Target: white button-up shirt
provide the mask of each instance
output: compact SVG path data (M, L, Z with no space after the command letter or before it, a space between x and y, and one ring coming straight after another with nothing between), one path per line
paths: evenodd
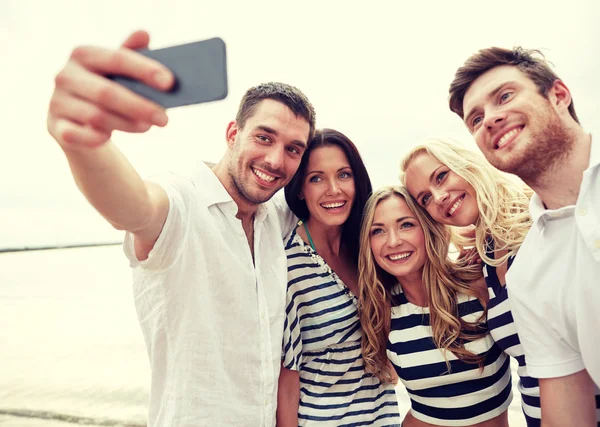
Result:
M600 386L600 141L592 143L589 166L584 173L576 205L553 210L546 209L537 194L531 198L530 209L533 225L507 274L507 285L516 326L525 352L530 375L537 378L551 378L569 375L586 369L596 384Z
M132 236L127 234L124 248L133 268L135 303L150 360L152 372L148 422L150 427L245 426L274 426L277 398L277 382L280 368L285 296L287 280L287 265L282 239L293 219L284 214L281 224L274 201L260 206L254 219L254 263L241 222L236 216L238 207L211 170L203 164L191 179L172 175L153 180L164 188L169 198L170 208L162 231L147 260L138 261L135 255Z

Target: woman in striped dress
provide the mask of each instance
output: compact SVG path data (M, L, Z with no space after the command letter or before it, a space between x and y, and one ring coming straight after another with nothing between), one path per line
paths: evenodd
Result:
M467 239L457 234L452 236L457 247L474 246L482 263L489 293L488 322L492 336L501 348L518 362L518 388L521 394L522 408L528 427L540 427L541 415L538 380L529 376L525 357L511 313L505 279L505 275L531 225L529 214L529 202L532 192L513 176L501 172L491 166L478 151L470 150L452 140L431 140L409 152L401 163L402 179L415 199L437 222L451 226L475 225L475 237ZM600 427L600 396L597 389L596 396L598 422Z
M363 354L368 371L385 381L391 380L393 368L406 388L411 401L411 410L403 421L403 427L450 426L508 427L506 411L512 399L509 359L494 342L489 333L485 318L487 294L483 278L477 265L468 265L460 260L454 264L448 257L449 232L446 227L436 223L416 204L403 186L381 188L367 201L361 233L361 251L359 261L361 320L364 329Z
M282 367L279 382L277 418L277 427L322 425L327 426L400 426L398 404L393 385L383 383L376 377L365 372L361 349L362 331L357 310L358 283L357 279L358 233L364 205L371 192L370 180L356 147L346 136L334 130L326 129L317 132L308 145L297 173L285 189L286 200L294 214L302 220L284 241L288 262L288 283L284 329Z

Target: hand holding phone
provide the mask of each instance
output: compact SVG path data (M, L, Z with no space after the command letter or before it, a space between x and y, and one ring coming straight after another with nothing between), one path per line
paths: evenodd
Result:
M147 49L150 37L146 31L136 31L129 36L120 49L116 50L92 46L79 46L74 49L65 65L55 77L55 88L49 103L47 126L49 132L63 148L71 151L96 147L110 140L113 130L133 133L144 133L153 126L165 126L168 121L164 108L223 99L227 94L227 83L225 45L221 39L214 39L152 51Z
M108 76L114 81L126 87L132 91L166 108L170 108L213 101L223 99L227 96L228 89L227 85L226 48L222 38L213 38L206 40L154 50L145 49L137 50L137 52L161 63L171 70L176 80L171 90L164 92L153 88L138 80L123 76Z

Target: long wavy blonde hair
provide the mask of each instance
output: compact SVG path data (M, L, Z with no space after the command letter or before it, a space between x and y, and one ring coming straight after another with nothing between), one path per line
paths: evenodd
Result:
M374 192L366 203L360 235L360 250L358 266L359 274L359 315L363 330L362 349L366 370L379 378L382 382L393 382L394 375L387 361L386 346L391 325L391 309L394 298L392 291L398 280L380 267L376 262L372 253L370 241L371 235L370 231L374 218L376 208L380 202L391 197L399 197L404 200L419 222L424 233L427 258L423 267L423 284L427 291L433 340L437 347L443 350L449 368L449 363L445 353L449 351L461 360L483 366L483 358L466 349L464 343L478 339L486 335L487 331L482 329L481 325L487 314L487 291L484 286L470 286L473 281L482 277L480 266L467 264L461 260L454 262L448 257L449 231L447 227L434 221L427 212L415 203L406 189L402 186L386 186ZM482 303L484 310L481 317L474 323L465 322L458 314L457 297L459 293L475 297Z
M497 170L478 152L468 149L452 139L435 139L413 148L401 162L401 182L406 186L406 170L414 159L425 151L466 181L475 190L479 213L476 225L475 239L467 239L455 232L451 233L452 243L461 250L466 246L475 246L481 259L488 265L497 266L505 262L510 255L515 255L523 241L532 223L529 213L529 201L533 193L528 187L515 177ZM485 253L489 248L487 244L488 236L493 239L495 255L501 251L508 251L504 256L491 258Z

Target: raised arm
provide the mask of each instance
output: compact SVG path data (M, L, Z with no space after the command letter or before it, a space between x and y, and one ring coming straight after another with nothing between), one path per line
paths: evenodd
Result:
M56 86L50 102L47 122L48 130L63 150L67 158L76 184L91 204L116 228L132 232L136 238L136 253L140 259L145 258L159 235L167 215L169 204L166 194L160 186L144 182L126 158L110 140L113 130L138 133L147 131L152 125L163 126L167 124L167 116L162 108L104 77L106 75L124 75L144 82L158 89L167 90L173 85L173 77L169 70L157 62L131 50L148 47L149 35L141 30L132 34L119 50L110 50L88 46L75 48L67 63L55 78Z

